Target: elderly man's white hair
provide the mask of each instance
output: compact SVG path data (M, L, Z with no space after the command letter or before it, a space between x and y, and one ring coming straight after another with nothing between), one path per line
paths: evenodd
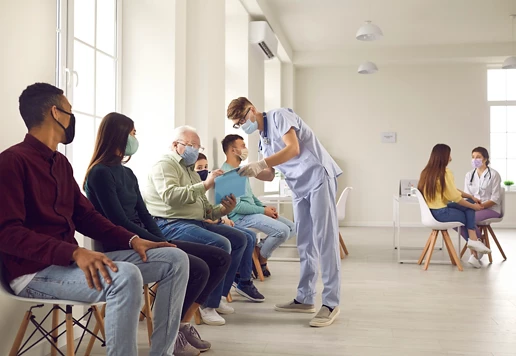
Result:
M175 142L179 140L184 139L184 135L188 132L192 132L195 133L197 132L195 128L187 125L182 125L184 126L180 126L174 129L173 133L172 142Z

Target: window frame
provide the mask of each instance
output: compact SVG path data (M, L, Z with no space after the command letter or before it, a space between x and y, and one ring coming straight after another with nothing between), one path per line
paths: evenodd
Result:
M516 100L507 100L503 101L497 100L489 100L489 70L505 70L498 67L488 67L486 72L487 80L487 101L489 108L489 122L490 126L489 133L489 142L490 144L489 151L492 152L492 142L491 138L493 133L491 130L491 119L492 121L491 112L491 107L516 107ZM502 174L502 185L504 180L516 180L516 177L508 177L509 167L509 161L510 159L507 150L508 145L506 145L506 150L504 158L495 158L498 160L505 160L505 170L506 174L505 178ZM508 132L506 128L505 133L506 137L513 132ZM507 89L507 83L506 85L506 91Z
M74 4L75 0L56 0L57 19L56 24L56 85L63 90L65 95L73 106L74 100L74 89L76 85L77 73L73 71L74 65L74 44L75 40L94 50L93 79L94 101L93 114L82 112L72 108L72 111L76 114L90 118L95 121L103 117L98 116L96 111L97 105L97 100L96 96L97 92L96 84L97 66L97 53L101 53L110 57L115 61L115 111L120 111L122 100L122 44L123 40L122 35L122 12L123 0L114 0L116 8L115 11L115 51L114 55L105 52L97 47L97 5L99 0L95 0L95 6L94 45L89 44L75 37L74 32ZM66 146L60 145L59 151L66 155L73 167L74 165L74 143Z

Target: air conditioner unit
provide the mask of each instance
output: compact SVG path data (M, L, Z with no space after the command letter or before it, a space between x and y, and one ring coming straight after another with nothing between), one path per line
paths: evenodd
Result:
M262 53L264 60L273 59L277 54L278 41L274 33L266 21L250 21L249 24L249 43L256 47L258 53Z

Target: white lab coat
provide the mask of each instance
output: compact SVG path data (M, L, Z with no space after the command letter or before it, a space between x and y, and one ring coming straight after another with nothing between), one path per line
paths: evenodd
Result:
M490 209L501 214L501 178L498 172L491 168L487 169L480 175L474 169L468 172L465 177L464 191L467 193L472 195L483 202L492 201L497 204L488 209Z

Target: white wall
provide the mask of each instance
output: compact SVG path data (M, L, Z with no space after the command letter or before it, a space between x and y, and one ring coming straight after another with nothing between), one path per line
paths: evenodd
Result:
M249 15L239 0L226 0L225 8L226 10L225 47L225 109L234 98L248 95L248 75L249 69L248 57L249 53L248 38ZM242 130L233 128L233 123L229 120L225 119L225 134L238 134L247 140L247 136Z
M264 61L264 105L263 110L267 111L278 108L282 106L282 80L281 82L282 77L281 73L282 67L281 63L277 57L270 60Z
M134 120L138 138L140 144L138 153L134 155L128 165L133 169L140 183L140 188L144 188L150 167L161 153L167 150L170 145L170 136L174 127L175 89L175 72L174 68L175 54L175 1L138 0L140 1L123 1L122 16L122 105L121 112Z
M356 67L332 68L297 68L295 92L296 111L312 128L345 173L339 178L339 191L348 185L355 188L349 198L346 221L348 225L392 226L392 195L397 193L399 178L418 178L428 159L432 146L437 143L445 143L451 145L453 161L450 166L455 175L458 188L462 187L464 174L470 167L470 153L472 148L479 145L489 147L489 110L486 99L487 85L486 66L478 64L446 64L438 65L382 67L375 75L357 75ZM420 222L418 208L402 213L402 221L409 224ZM394 144L382 144L380 134L385 131L397 131L398 141ZM508 206L514 205L515 195L508 195ZM511 223L508 215L505 224Z
M293 64L289 62L284 62L286 63L281 63L281 106L286 107L293 108L295 104L294 105L295 92L294 94L295 78L295 69Z
M18 98L25 87L36 82L46 82L54 84L55 80L56 2L52 0L27 0L9 1L9 7L4 0L1 7L0 16L0 47L2 51L0 58L0 77L2 81L0 88L0 103L3 111L0 117L0 147L1 151L12 145L22 141L27 131L18 110ZM29 305L25 303L20 303L0 297L0 313L2 321L0 325L0 355L7 355L9 351L24 313ZM31 355L41 355L41 349L36 348Z
M256 47L249 45L248 70L248 98L258 110L264 110L265 104L264 94L265 76L264 61L262 56L257 51ZM249 163L258 160L258 153L259 135L256 133L250 135L248 140L249 154ZM251 179L250 181L253 192L256 196L263 195L263 182L256 179Z

